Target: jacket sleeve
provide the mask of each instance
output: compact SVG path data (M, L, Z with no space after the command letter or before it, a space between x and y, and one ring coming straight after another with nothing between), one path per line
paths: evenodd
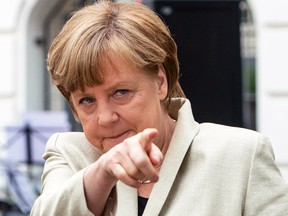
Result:
M281 216L288 215L288 184L281 175L280 171L275 163L274 153L271 145L268 139L264 136L260 135L257 146L255 144L254 154L252 159L248 184L244 216L269 215L277 215Z
M31 211L31 216L45 216L49 215L58 216L68 215L70 216L93 215L87 207L85 197L83 183L83 177L85 169L81 170L77 172L73 172L69 165L59 152L57 151L56 144L57 136L55 135L48 140L44 156L45 160L46 160L42 177L42 192L35 202Z

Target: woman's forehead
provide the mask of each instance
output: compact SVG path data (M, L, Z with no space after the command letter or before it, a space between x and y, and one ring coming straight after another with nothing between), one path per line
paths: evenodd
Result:
M128 70L135 70L137 65L127 58L126 59L123 55L119 55L114 53L111 53L106 55L106 58L102 58L102 59L99 63L99 68L102 72L103 73L107 71L112 71L115 73L120 73L124 72Z

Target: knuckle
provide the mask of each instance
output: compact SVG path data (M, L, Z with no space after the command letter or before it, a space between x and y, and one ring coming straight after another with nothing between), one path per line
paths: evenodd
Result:
M127 177L126 178L126 174L123 172L118 172L116 177L118 177L116 178L123 182L125 182Z
M142 155L138 155L134 160L135 165L140 168L144 168L149 167L149 162L148 164L147 158Z

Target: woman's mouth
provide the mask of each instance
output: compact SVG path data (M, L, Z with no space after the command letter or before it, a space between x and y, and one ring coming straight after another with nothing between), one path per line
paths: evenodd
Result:
M122 133L119 133L119 134L104 138L104 140L105 140L114 144L114 145L118 144L122 142L126 139L132 136L133 135L135 134L131 132L133 131L126 131Z

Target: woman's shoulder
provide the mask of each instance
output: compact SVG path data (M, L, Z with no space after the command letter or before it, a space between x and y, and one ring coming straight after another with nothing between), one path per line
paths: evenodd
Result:
M101 156L101 153L91 144L89 142L85 136L83 132L59 132L61 133L56 133L51 136L47 142L45 152L46 157L52 153L54 156L55 154L60 155L68 161L78 160L91 161L89 160L94 161Z
M77 146L79 145L84 146L89 146L90 144L88 140L86 138L83 132L58 132L56 133L55 133L48 139L47 144L48 147L52 147L59 148L63 147L67 145L72 146L70 145Z
M256 131L244 128L235 127L218 124L210 123L201 123L199 132L196 137L194 142L195 146L208 151L209 152L214 152L218 154L224 154L248 156L251 157L255 152L257 148L261 145L265 145L271 147L270 142L268 138L262 134Z
M220 140L233 141L237 143L242 142L253 142L258 140L259 138L264 137L264 135L256 131L250 129L231 126L212 123L201 123L200 125L199 136L209 139L215 139Z

